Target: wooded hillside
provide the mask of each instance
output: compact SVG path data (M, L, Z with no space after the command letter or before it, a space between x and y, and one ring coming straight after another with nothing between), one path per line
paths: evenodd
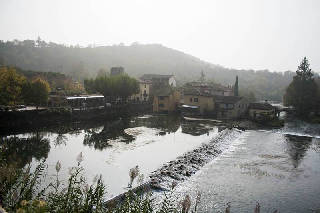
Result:
M180 85L188 81L200 79L201 71L204 72L206 80L212 81L223 84L234 84L237 74L239 78L240 95L252 91L258 99L265 99L281 101L286 87L289 85L295 73L287 71L283 73L273 72L266 70L259 71L230 69L221 66L208 63L185 53L156 44L143 45L139 44L134 44L130 46L119 45L99 47L88 47L84 48L72 46L67 46L54 43L47 43L39 39L36 41L31 40L19 41L15 40L6 42L0 41L0 64L14 66L29 70L35 70L45 72L60 72L71 76L76 80L83 80L90 77L95 77L99 69L109 69L114 66L122 66L128 74L135 77L139 77L145 73L162 74L175 74L177 81Z

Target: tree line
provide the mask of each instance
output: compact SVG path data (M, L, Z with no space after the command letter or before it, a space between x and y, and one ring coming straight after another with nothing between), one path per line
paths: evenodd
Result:
M12 106L18 104L33 104L39 106L47 103L50 90L50 86L48 82L38 77L32 80L29 80L24 76L16 72L15 68L11 67L0 67L0 105L10 105Z
M84 80L84 86L87 92L92 94L93 93L100 93L104 95L104 97L108 98L121 98L126 101L128 97L134 94L140 93L139 92L139 83L136 79L131 77L126 74L114 75L114 76L107 74L103 74L105 75L98 75L94 80L93 78Z

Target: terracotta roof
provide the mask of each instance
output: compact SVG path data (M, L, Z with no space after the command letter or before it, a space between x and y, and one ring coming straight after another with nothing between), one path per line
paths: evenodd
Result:
M249 108L251 109L266 110L271 110L275 108L271 105L272 104L267 103L250 103Z
M186 87L191 87L206 88L214 90L221 90L226 91L226 90L230 91L233 89L230 87L221 85L221 84L205 82L195 81L194 82L190 82L186 83Z
M172 77L174 75L167 75L151 74L145 74L139 78L142 80L146 80L159 79L168 79Z
M243 99L243 97L237 96L214 96L214 100L215 102L224 103L229 103L233 104L236 103L242 99Z
M185 88L184 91L184 95L191 95L200 96L213 97L213 96L209 90L197 88L189 87L187 88Z

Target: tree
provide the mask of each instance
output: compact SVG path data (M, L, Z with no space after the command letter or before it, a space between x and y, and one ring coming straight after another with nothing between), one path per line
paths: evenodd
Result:
M239 96L239 91L238 80L238 76L236 76L236 79L234 87L234 96Z
M108 97L118 98L119 97L123 98L125 100L130 96L139 92L139 84L137 80L125 74L121 74L123 75L109 76L111 75L99 76L95 79L85 79L84 84L85 88L88 93L94 92L98 92L102 94L107 98Z
M99 69L99 70L97 74L97 77L104 77L109 75L109 71L106 69L103 68Z
M314 80L313 74L308 61L306 57L304 57L296 72L296 76L293 77L293 80L287 88L284 97L284 101L285 105L295 107L296 111L298 115L304 117L308 115L311 111L315 109L317 102L317 86Z
M201 70L200 82L203 82L201 83L205 82L205 74L203 70Z
M244 97L251 103L256 102L257 100L255 95L252 91L248 90L245 90L243 89L239 91L240 96Z
M19 101L21 100L21 94L22 86L26 80L24 76L17 74L15 69L14 68L0 67L0 104L9 105L14 105Z
M50 90L50 87L48 82L40 78L37 78L31 82L28 82L24 85L23 90L23 96L26 103L31 103L36 105L37 109L38 109L39 106L47 102Z

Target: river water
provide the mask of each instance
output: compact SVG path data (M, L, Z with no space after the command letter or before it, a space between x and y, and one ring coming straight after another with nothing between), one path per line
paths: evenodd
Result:
M199 212L224 212L226 208L226 204L230 202L231 208L231 212L253 212L258 201L261 207L261 212L273 212L277 210L281 212L312 212L311 210L320 209L320 125L311 125L300 121L288 119L285 127L279 130L254 130L246 131L229 145L220 156L205 166L197 173L188 180L179 185L175 191L175 196L181 199L188 193L193 199L193 204L198 193L201 193L201 202L199 205Z
M293 119L283 117L287 121L284 128L277 130L251 130L242 132L239 137L231 141L221 142L222 153L192 176L186 180L179 183L174 192L179 202L187 193L192 197L193 204L197 193L201 192L200 212L224 212L226 203L230 202L232 212L253 212L256 202L260 203L262 212L273 212L276 208L281 212L311 212L311 209L320 209L320 125L313 125ZM45 130L7 136L1 136L1 154L18 166L23 167L29 164L36 165L44 158L48 164L47 181L53 180L55 173L55 165L58 160L62 163L60 178L65 180L68 175L69 168L77 164L76 158L79 153L83 153L84 159L81 164L85 170L85 175L89 182L98 174L102 174L104 180L107 186L107 197L112 197L128 190L129 170L138 164L142 174L146 177L167 162L210 141L219 134L217 123L210 121L182 121L179 117L146 115L139 117L135 117L113 121L71 124Z
M103 179L107 186L107 198L115 196L128 190L129 176L129 170L137 165L139 166L141 175L142 173L147 181L149 174L165 163L176 158L186 152L192 150L203 143L206 143L218 133L218 128L213 123L208 121L198 122L181 122L180 117L168 116L154 116L146 115L139 117L135 117L113 121L107 121L102 123L82 124L73 124L70 126L62 126L42 131L31 132L17 135L3 136L1 139L2 152L0 154L6 156L9 162L18 162L18 167L23 167L30 164L34 167L38 165L39 161L45 159L48 166L46 179L44 185L55 179L55 166L58 160L62 163L62 167L58 177L62 180L66 180L68 176L70 168L77 165L76 157L82 152L83 158L81 165L84 169L86 178L90 184L96 175L102 175ZM134 182L133 187L139 183Z

